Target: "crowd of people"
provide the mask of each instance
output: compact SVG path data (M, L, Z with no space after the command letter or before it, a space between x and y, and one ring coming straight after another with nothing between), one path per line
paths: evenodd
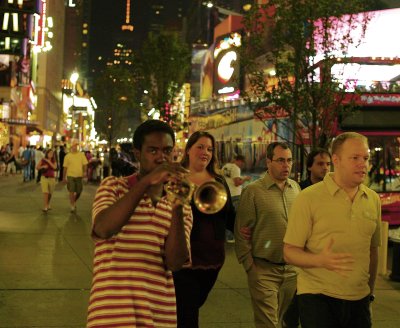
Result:
M90 296L87 327L164 327L195 328L199 326L199 313L214 285L225 260L226 241L234 242L237 257L247 275L256 328L321 328L371 328L370 304L373 300L380 239L381 206L378 195L363 184L368 172L369 151L367 138L357 133L349 132L336 136L330 153L327 149L313 149L307 157L307 177L299 184L290 178L293 160L289 146L283 142L272 142L267 148L265 173L253 182L249 176L242 176L245 158L239 154L222 167L218 161L215 138L209 132L197 131L189 137L181 161L174 160L175 133L167 123L157 120L148 120L135 129L132 155L115 148L100 154L80 150L78 142L72 142L67 153L64 145L51 150L28 146L15 152L11 144L1 148L0 169L1 175L14 174L21 169L24 183L35 179L41 183L44 213L51 209L51 200L57 180L67 184L71 210L75 213L85 177L90 181L101 181L94 200L92 215L92 237L95 243L93 281ZM219 185L224 191L224 203L214 211L205 210L206 206L199 205L196 192L209 183ZM194 190L194 197L183 198L164 187L172 181L181 185L179 193ZM201 195L203 202L216 202L216 194Z
M120 178L112 176L103 180L96 194L93 206L93 226L92 235L95 245L93 281L90 297L87 327L182 327L194 328L199 326L199 310L206 301L224 263L226 231L234 232L236 253L247 274L256 327L295 327L312 328L371 327L370 305L374 298L373 293L377 267L377 248L380 243L380 204L378 195L363 184L367 173L369 156L367 138L357 133L343 133L334 140L331 153L323 149L317 149L309 154L307 162L308 178L300 184L289 178L293 162L291 150L285 142L273 142L267 148L266 173L254 182L241 174L243 158L238 156L220 171L214 137L208 132L195 132L189 138L180 163L174 162L172 155L175 142L174 132L169 125L160 121L150 120L141 124L134 133L134 154L139 163L137 172ZM170 191L164 186L172 181L181 181L183 190L191 190L191 184L198 190L209 182L221 184L226 194L226 202L216 212L207 212L197 203L196 196L185 201L178 194L171 198ZM204 196L205 201L215 201L215 195ZM246 184L245 188L233 189Z

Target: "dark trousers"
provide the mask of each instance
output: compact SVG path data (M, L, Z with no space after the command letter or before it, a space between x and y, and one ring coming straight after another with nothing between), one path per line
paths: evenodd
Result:
M109 170L110 172L109 167L103 167L103 178L105 178L109 176Z
M284 325L283 327L288 328L298 328L299 326L299 315L298 300L298 296L295 294L288 308L283 317Z
M298 298L301 324L302 328L371 328L371 317L369 307L370 305L369 296L357 301L351 301L334 298L320 294L300 294Z
M220 269L209 269L205 270L199 269L183 269L173 273L175 287L177 307L177 314L178 328L198 328L199 311L200 307L204 304L208 296L208 295L215 283Z

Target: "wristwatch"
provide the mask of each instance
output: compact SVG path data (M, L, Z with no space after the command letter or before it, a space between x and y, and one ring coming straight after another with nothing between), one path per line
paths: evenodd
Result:
M375 300L375 295L374 294L370 294L369 297L369 301L372 302Z

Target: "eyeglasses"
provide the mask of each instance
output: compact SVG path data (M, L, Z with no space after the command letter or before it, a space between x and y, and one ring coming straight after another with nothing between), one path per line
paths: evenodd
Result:
M279 158L277 159L273 160L275 159L270 160L279 163L277 164L284 165L286 162L286 164L291 165L293 164L293 159L291 158L286 159L284 158Z

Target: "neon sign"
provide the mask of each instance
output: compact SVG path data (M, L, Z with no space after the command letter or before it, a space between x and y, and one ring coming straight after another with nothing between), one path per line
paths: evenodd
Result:
M34 38L32 42L33 46L33 51L38 52L46 52L52 49L52 45L50 40L53 36L53 32L51 30L53 26L53 20L51 16L47 16L47 0L39 0L40 15L36 14L34 15L35 19L34 24Z

